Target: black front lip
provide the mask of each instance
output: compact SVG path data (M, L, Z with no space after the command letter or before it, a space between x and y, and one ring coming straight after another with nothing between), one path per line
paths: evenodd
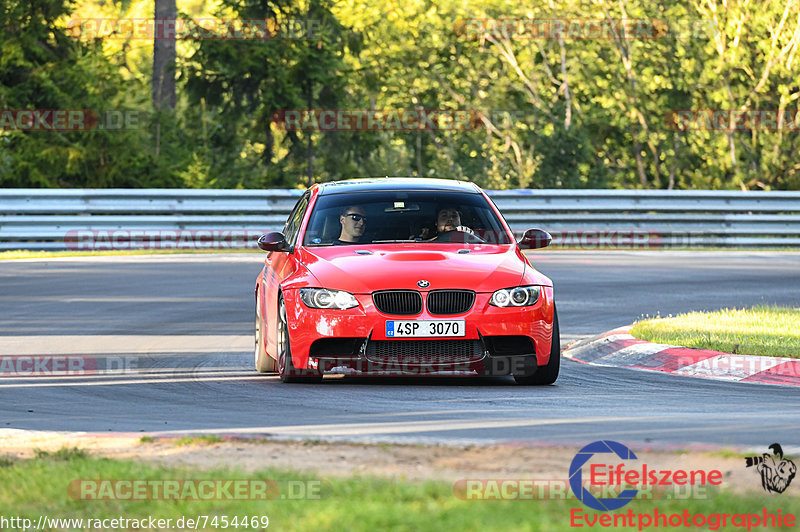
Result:
M313 358L322 372L331 372L335 368L349 368L365 374L389 372L393 374L412 375L418 376L426 373L419 370L428 369L430 374L443 373L462 373L466 374L495 376L512 375L524 369L528 374L535 370L537 359L535 353L515 355L492 355L483 337L479 332L479 339L481 347L481 356L460 362L434 363L415 360L403 361L401 356L397 361L377 361L369 358L367 352L372 333L361 343L356 352L345 355L317 356Z

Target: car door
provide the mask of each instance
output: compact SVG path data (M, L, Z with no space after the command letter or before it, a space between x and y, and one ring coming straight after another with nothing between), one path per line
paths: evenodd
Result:
M274 251L267 254L265 261L264 277L263 281L264 293L262 313L264 317L267 342L266 349L271 356L276 356L276 342L275 333L277 326L277 314L278 296L281 283L297 269L296 258L294 252L301 224L304 218L309 203L310 191L306 191L298 201L290 214L282 231L290 248L290 251Z

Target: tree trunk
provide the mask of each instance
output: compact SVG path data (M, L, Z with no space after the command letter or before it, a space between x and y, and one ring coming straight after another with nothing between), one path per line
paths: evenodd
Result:
M155 0L154 41L152 85L153 106L156 111L161 110L174 109L176 102L175 78L176 42L175 28L177 15L176 0Z
M313 150L312 135L312 131L307 131L307 186L310 188L313 184L314 180L313 171L313 159L314 155ZM309 112L313 112L313 81L309 79L305 84L306 102Z
M415 154L417 170L417 177L424 177L423 173L422 158L422 148L421 131L417 130L415 149Z
M309 130L307 137L307 186L310 188L313 184L313 151L311 133Z

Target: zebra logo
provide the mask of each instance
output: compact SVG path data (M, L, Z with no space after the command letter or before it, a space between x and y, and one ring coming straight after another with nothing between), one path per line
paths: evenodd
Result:
M760 475L763 489L768 492L783 493L789 486L797 471L797 468L794 462L784 457L783 450L780 444L774 443L768 447L773 451L772 456L768 453L764 453L760 456L745 457L747 468L755 466L756 470Z

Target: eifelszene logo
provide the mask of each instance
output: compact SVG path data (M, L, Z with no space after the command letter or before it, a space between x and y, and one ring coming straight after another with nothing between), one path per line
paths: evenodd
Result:
M722 482L722 472L718 470L653 469L646 463L633 467L618 461L638 460L637 456L626 446L615 441L603 440L593 442L580 449L570 464L569 473L570 487L577 498L587 507L603 512L620 509L636 497L640 490L631 487L646 488L652 486L677 487L689 488L707 485L719 486ZM612 488L622 489L616 497L595 497L584 485L583 468L596 455L601 455L588 466L590 487L600 487L612 494ZM605 460L604 453L613 455Z
M768 492L783 493L789 486L796 473L797 468L794 462L784 457L783 450L780 444L774 443L767 447L772 450L774 454L764 453L760 456L745 457L747 468L755 466L757 471L760 475L763 489Z
M615 510L621 508L630 502L637 494L639 490L624 490L615 498L597 498L583 487L582 466L587 462L597 453L615 453L621 460L638 459L632 451L622 444L612 441L595 441L585 446L579 451L571 462L569 471L570 487L578 499L590 508L601 511Z

